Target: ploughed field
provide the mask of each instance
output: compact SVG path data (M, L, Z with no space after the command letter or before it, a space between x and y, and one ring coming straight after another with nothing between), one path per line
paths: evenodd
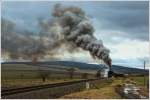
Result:
M81 79L94 78L95 76L96 71L92 70L81 70L77 68L71 69L67 67L63 66L56 65L40 64L42 65L24 64L2 64L1 67L1 84L2 90L7 89L22 87L31 86L39 85L44 84L56 83L68 81L80 80ZM86 77L85 75L86 72Z

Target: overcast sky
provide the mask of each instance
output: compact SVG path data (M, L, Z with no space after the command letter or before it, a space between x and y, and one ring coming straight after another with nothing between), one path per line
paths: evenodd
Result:
M148 64L149 50L149 16L149 7L148 2L126 1L121 2L117 1L108 2L96 1L94 2L58 2L60 3L67 6L77 6L83 9L86 13L91 19L92 22L95 29L95 31L94 35L99 39L103 40L103 42L106 47L110 49L110 54L112 58L113 64L123 65L131 67L139 67L137 68L143 67L143 60L146 60ZM10 2L6 1L8 2L2 2L2 17L11 20L16 23L18 27L26 29L33 31L38 31L38 26L37 22L38 18L48 19L52 17L51 15L53 8L53 7L57 2L39 2L41 1L35 2L36 1L28 2ZM93 61L89 54L86 51L85 53L67 54L68 56L64 56L64 58L79 61L87 62L91 62Z

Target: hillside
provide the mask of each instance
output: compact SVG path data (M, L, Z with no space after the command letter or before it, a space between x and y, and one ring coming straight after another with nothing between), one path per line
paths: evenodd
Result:
M39 62L35 64L40 65L47 65L48 68L48 65L59 65L61 69L61 66L70 67L74 67L79 69L94 70L98 70L106 66L102 65L103 64L96 65L98 64L90 64L78 62L68 61L48 61L44 62ZM112 65L112 70L117 73L130 74L149 74L149 71L147 70L144 71L143 69L133 68L126 67L124 66ZM1 64L29 64L33 65L32 64L31 62L4 62Z

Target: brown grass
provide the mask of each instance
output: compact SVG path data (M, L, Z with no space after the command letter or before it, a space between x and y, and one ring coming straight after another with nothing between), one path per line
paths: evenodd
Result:
M40 79L9 79L5 80L7 79L3 80L5 79L1 80L2 85L1 83L2 89L8 88L6 89L10 88L8 89L13 88L17 88L21 87L32 86L46 84L58 83L67 81L80 80L78 79L51 79L47 80L44 82Z
M121 98L120 95L115 92L114 86L122 82L121 80L115 80L114 82L109 85L105 85L105 86L99 89L94 89L86 90L82 92L74 93L67 95L66 95L60 98L71 99L71 98L78 99L120 99Z
M67 95L66 95L60 98L68 99L72 99L70 98L77 99L122 99L122 98L117 92L116 94L115 87L117 85L122 84L126 82L127 80L131 80L137 83L135 84L139 86L140 86L141 90L140 93L146 95L147 97L149 93L147 89L145 87L144 89L143 82L143 77L130 77L126 78L119 78L115 79L114 77L113 81L114 80L111 84L107 84L106 86L106 84L102 86L98 89L93 89L82 91L83 92L74 93ZM148 81L148 78L147 79Z

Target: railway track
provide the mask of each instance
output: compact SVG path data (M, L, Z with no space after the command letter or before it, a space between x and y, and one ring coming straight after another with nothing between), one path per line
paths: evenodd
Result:
M32 91L34 91L42 89L50 88L64 86L73 84L83 82L87 82L96 80L98 79L89 79L85 80L74 81L59 83L51 84L41 85L28 87L18 88L13 89L3 90L1 92L1 96L5 96L15 94L27 92Z

